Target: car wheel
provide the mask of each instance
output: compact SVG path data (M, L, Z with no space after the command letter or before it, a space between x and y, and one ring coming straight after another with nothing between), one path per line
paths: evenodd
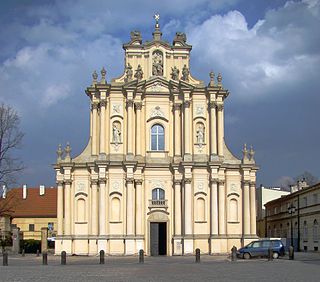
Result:
M273 253L273 258L276 259L280 258L279 257L279 254L276 252Z
M249 253L244 253L243 258L246 259L250 259L251 257Z

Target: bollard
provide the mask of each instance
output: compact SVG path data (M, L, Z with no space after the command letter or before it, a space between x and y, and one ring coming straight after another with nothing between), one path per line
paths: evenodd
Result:
M61 265L66 265L66 253L67 252L63 251L61 253Z
M196 263L200 263L200 250L198 247L196 250L196 257L195 261Z
M37 248L36 255L38 258L40 256L40 252Z
M42 263L43 265L47 265L48 264L47 259L47 254L48 253L44 252L42 254Z
M272 261L273 259L273 252L271 248L269 248L268 251L268 261Z
M231 250L231 259L232 261L236 261L237 259L237 250L236 246L233 246Z
M25 255L25 249L22 249L22 257L26 256Z
M139 263L144 263L144 251L145 250L141 249L139 251Z
M100 250L100 264L105 264L105 254L104 250Z
M3 266L8 266L8 254L9 253L5 252L3 254Z
M289 248L289 260L294 260L294 248L295 247L291 246Z

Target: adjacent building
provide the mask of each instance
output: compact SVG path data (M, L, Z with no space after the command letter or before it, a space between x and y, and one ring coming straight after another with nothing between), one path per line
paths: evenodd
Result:
M235 245L239 247L256 237L255 181L258 168L254 160L254 149L244 146L242 160L230 152L224 141L224 103L229 94L222 84L222 77L211 72L209 84L192 77L190 67L190 54L192 46L188 44L185 33L177 32L171 44L163 39L157 17L152 40L143 42L139 31L131 31L131 40L122 46L125 52L125 65L123 75L108 82L104 67L100 79L94 71L92 84L85 90L91 104L90 115L90 138L87 146L79 156L71 157L71 148L68 143L64 151L59 146L57 162L55 166L58 189L58 234L56 242L56 254L65 251L69 254L96 254L102 249L108 254L137 254L141 248L149 255L180 255L193 253L197 247L204 253L226 253Z
M295 192L272 201L265 204L266 210L266 219L267 233L268 237L279 237L287 239L287 245L290 245L292 239L295 249L309 251L307 250L318 251L319 249L319 234L320 212L320 183L319 183L309 187L302 186Z

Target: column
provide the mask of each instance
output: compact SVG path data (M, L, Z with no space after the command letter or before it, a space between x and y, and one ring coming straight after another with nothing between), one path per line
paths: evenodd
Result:
M127 218L126 222L127 226L127 235L134 235L134 220L135 216L134 207L135 207L134 202L134 183L132 178L127 178L126 182L127 186Z
M223 235L226 234L226 226L225 207L225 181L221 180L219 182L218 194L219 202L219 206L218 210L219 216L218 215L219 221L219 225L218 223L219 229L219 235Z
M91 180L91 235L98 235L98 208L97 204L98 196L97 186L98 182L97 180Z
M187 235L191 235L192 233L192 194L191 183L192 179L185 179L184 183L185 185L185 193L184 220L185 230L184 234Z
M180 112L181 104L179 104L175 103L174 106L174 155L177 156L181 156L181 136L180 131L181 133L180 125L181 121Z
M243 231L244 235L246 235L250 234L250 202L249 185L250 181L243 181L243 225L244 229Z
M174 214L174 221L175 233L173 233L177 236L180 236L181 234L181 193L181 180L175 180L174 183L174 201L175 205Z
M57 216L58 224L57 229L58 235L63 235L63 198L63 183L62 181L58 181L57 184L57 199L58 197L57 206Z
M92 103L92 141L91 139L92 145L91 143L92 149L92 153L93 155L97 155L97 114L98 104L96 103Z
M211 137L210 141L210 145L211 155L216 155L217 153L217 140L216 121L216 103L214 102L210 102L209 106L210 108L210 137Z
M138 235L142 235L143 233L142 217L143 207L143 201L142 196L143 198L142 187L142 180L138 179L140 180L135 180L136 188L136 234Z
M106 192L105 194L106 186L106 179L102 179L104 178L100 179L99 180L99 235L106 235Z
M65 224L64 233L65 231L64 235L71 235L71 180L65 180L65 218L64 222Z
M210 194L211 198L211 235L218 235L218 230L219 232L218 225L218 186L217 188L218 178L217 180L216 178L211 180L211 190Z
M133 123L134 119L133 114L133 100L127 100L127 154L133 154Z
M106 118L105 120L106 104L107 102L104 100L103 99L100 103L100 153L105 153L105 138Z
M136 103L135 102L136 110L136 143L136 155L141 155L141 115L142 103L140 102Z
M218 154L219 156L223 156L223 152L224 138L224 132L223 115L223 104L218 104L217 107L217 112L218 130Z
M191 140L190 132L191 134L190 126L191 128L190 115L190 101L185 101L184 104L184 134L185 132L184 139L184 143L185 149L184 154L186 155L190 155L191 153L191 148L190 144Z
M256 235L256 203L255 199L256 195L256 187L255 182L250 182L250 213L251 229L250 227L251 233L252 235Z

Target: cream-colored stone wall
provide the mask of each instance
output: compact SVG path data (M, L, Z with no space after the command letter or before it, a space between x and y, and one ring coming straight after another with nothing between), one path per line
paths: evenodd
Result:
M215 79L211 73L209 85L205 86L203 82L192 77L189 65L191 46L187 44L184 36L178 33L172 45L162 41L159 26L156 26L153 41L142 43L138 33L133 34L129 43L124 45L126 68L123 75L107 83L102 70L100 81L94 73L92 85L85 90L91 102L90 123L90 140L88 145L80 155L74 158L68 155L63 158L59 157L56 166L58 189L58 232L56 252L64 250L68 253L83 254L95 254L102 249L111 254L137 254L140 249L144 249L149 256L152 252L150 233L150 224L156 222L166 222L166 255L179 255L193 253L196 248L200 248L202 253L224 253L229 251L234 243L238 248L246 240L256 237L255 223L251 220L255 211L255 176L257 169L253 158L254 152L245 150L243 160L236 158L225 145L224 134L224 102L229 93L222 85L220 75ZM164 147L152 148L152 128L155 124L163 127ZM164 192L164 198L153 199L152 191L157 188ZM155 54L162 54L162 65L155 63ZM174 75L173 67L179 69L179 76ZM160 73L155 73L155 67L160 67ZM143 73L138 72L139 65Z

